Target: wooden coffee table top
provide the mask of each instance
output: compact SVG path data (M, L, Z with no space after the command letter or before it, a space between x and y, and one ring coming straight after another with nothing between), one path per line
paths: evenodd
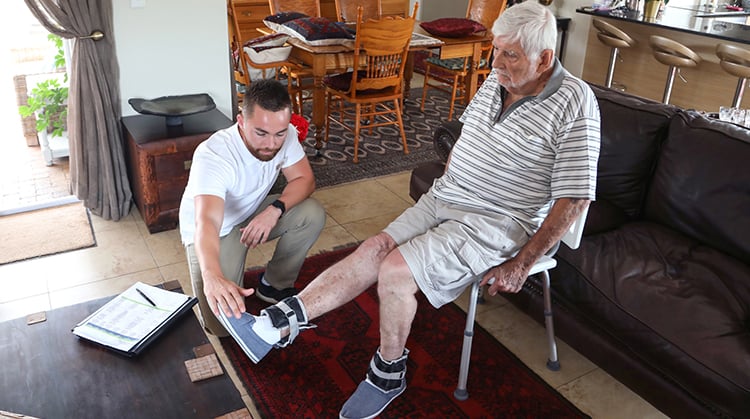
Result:
M0 410L42 418L214 418L245 408L239 393L227 373L192 383L184 362L197 357L193 349L209 343L193 312L186 314L136 358L127 358L76 337L71 331L72 327L113 297L109 297L46 312L46 321L28 325L26 317L0 323Z

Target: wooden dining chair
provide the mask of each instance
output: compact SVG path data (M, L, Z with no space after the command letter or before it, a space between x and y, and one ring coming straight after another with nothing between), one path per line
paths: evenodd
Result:
M428 89L433 88L446 92L451 95L448 121L452 120L456 101L458 100L463 104L467 104L471 98L467 97L464 87L465 79L469 72L472 61L470 56L446 59L442 59L434 55L425 59L424 83L420 108L423 112ZM494 22L506 7L508 0L469 0L466 14L466 18L482 24L490 32ZM487 43L482 48L480 61L475 69L479 74L481 82L491 70L492 43Z
M320 17L321 15L320 0L269 0L269 6L271 14L275 14L287 12L298 12L313 17Z
M259 33L246 31L243 33L238 17L237 11L234 2L230 2L228 12L232 22L237 43L235 47L236 51L236 59L234 72L235 80L242 84L246 90L251 85L251 69L261 70L262 78L268 78L272 73L274 78L279 79L279 72L285 72L288 76L287 84L289 93L293 100L293 112L301 114L302 101L305 88L312 89L312 83L304 84L302 80L305 69L302 65L286 60L282 60L270 63L259 63L252 60L247 53L244 47L246 42L254 38L258 38ZM238 89L238 94L239 99L243 99L244 93Z
M428 90L432 88L446 92L451 95L449 112L447 120L452 121L456 100L463 104L467 104L470 99L467 97L465 89L465 79L468 75L471 63L471 56L457 58L445 59L441 59L437 56L430 56L425 59L425 67L424 82L420 110L424 111L425 104ZM491 71L491 65L492 43L487 43L482 46L481 59L475 71L479 72L481 77L485 77Z
M358 11L353 61L355 65L352 71L325 77L324 82L327 99L327 108L325 134L325 141L328 141L331 121L354 134L354 147L353 162L357 164L360 134L363 119L369 121L368 128L390 125L398 125L405 155L409 153L403 126L402 107L404 73L410 40L412 36L418 4L414 5L412 16L406 18L393 16L363 22L363 8L359 6Z
M306 66L300 64L292 67L284 67L281 69L282 73L287 75L287 81L293 104L293 112L302 114L302 107L305 100L311 100L312 96L311 92L314 87L312 69ZM321 13L320 0L269 0L269 6L271 14L275 14L287 12L298 12L313 17L320 17Z
M357 19L358 7L361 6L363 12L362 17L363 21L371 19L380 19L382 15L382 5L381 0L335 0L336 14L338 21L355 23Z

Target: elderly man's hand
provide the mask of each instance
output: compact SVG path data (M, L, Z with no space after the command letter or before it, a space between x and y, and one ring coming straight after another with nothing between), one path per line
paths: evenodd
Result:
M530 269L515 258L511 258L505 262L489 270L482 278L480 285L490 284L488 291L490 295L494 296L499 292L516 293L520 291L528 276Z

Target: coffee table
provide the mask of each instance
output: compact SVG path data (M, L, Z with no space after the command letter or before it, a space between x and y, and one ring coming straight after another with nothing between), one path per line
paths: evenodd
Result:
M0 323L0 410L42 418L215 418L245 408L239 393L226 372L222 375L195 382L190 381L184 362L197 357L193 349L209 343L193 312L187 313L137 357L128 358L78 338L71 331L72 327L113 297L108 297L46 312L46 321L28 325L26 317Z

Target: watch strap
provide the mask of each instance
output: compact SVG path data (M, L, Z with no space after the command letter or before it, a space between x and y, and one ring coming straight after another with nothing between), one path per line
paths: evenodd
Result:
M281 216L283 216L286 211L286 207L283 201L277 199L270 204L270 205L281 210Z

